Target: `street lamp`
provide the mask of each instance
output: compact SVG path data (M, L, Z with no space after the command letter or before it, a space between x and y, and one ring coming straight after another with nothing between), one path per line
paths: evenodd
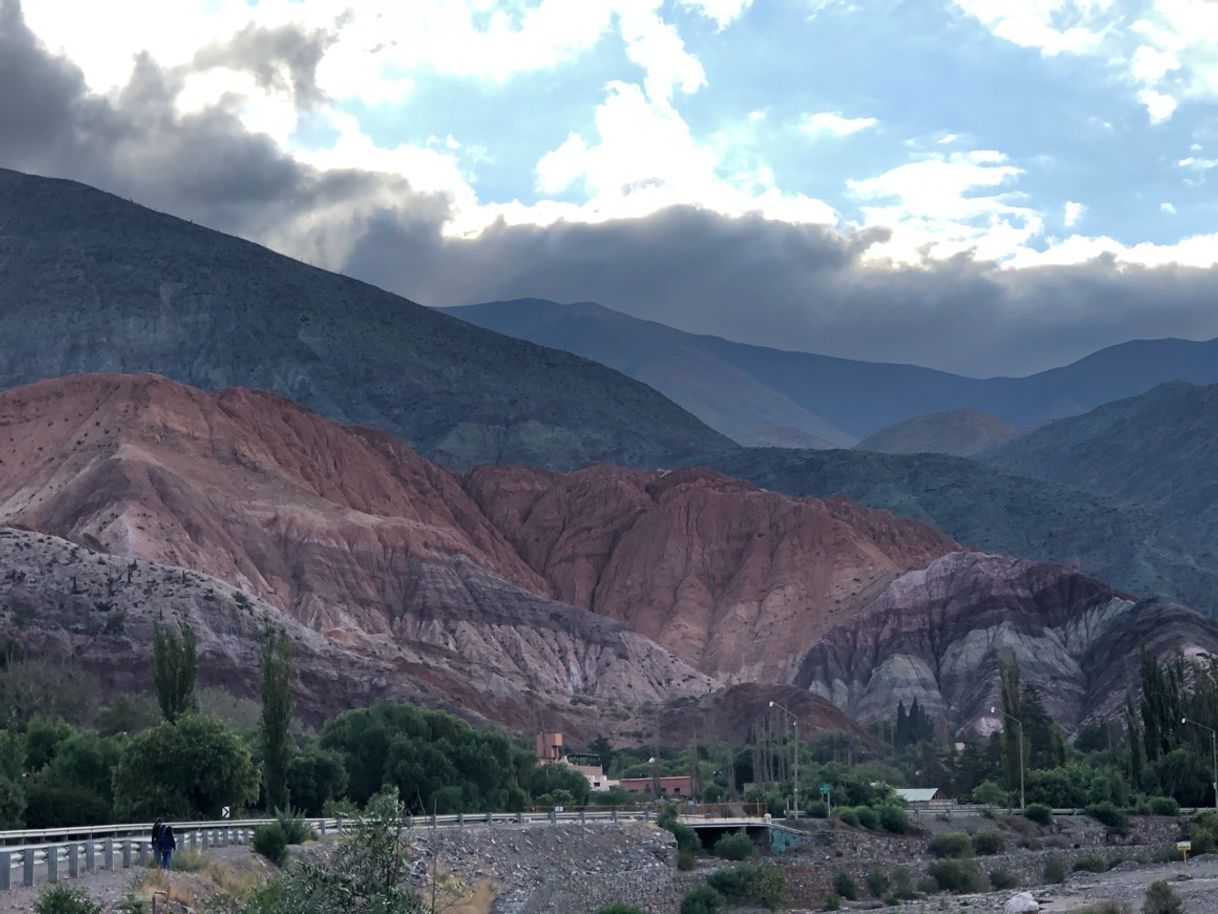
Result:
M1019 729L1019 752L1020 784L1021 812L1024 812L1026 808L1025 785L1024 766L1024 734L1022 721L1009 714L1004 711L1000 712L996 707L990 707L991 714L1002 713L1004 717L1018 725Z
M654 797L659 799L662 793L658 765L658 759L655 755L648 758L648 762L652 767L652 784Z
M799 752L798 719L788 708L772 700L768 703L770 708L777 708L787 714L792 721L795 739L794 752L794 767L793 772L794 776L793 795L795 811L795 818L798 819L799 807L799 781L798 764Z
M1218 812L1218 731L1208 726L1184 717L1181 721L1182 724L1191 724L1211 733L1214 771L1215 809Z

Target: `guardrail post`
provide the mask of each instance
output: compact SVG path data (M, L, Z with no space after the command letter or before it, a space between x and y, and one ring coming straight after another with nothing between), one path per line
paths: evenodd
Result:
M464 813L458 813L457 819L457 823L458 827L464 827Z
M524 818L524 814L522 811L516 813L515 822L518 824L523 824L525 820Z
M489 812L486 815L486 821L487 825L494 825L494 820L493 813Z
M557 824L557 811L552 808L549 812L549 821L553 824Z
M78 877L80 872L79 861L79 845L73 843L68 848L68 873L70 877L74 878Z
M148 862L148 856L149 846L144 841L140 840L138 843L138 855L137 853L138 864L141 868L146 867Z
M87 872L94 872L96 869L96 846L94 840L90 839L84 844L85 856L85 868Z
M31 848L27 848L23 853L23 886L30 887L34 885L35 862L35 851Z
M586 823L587 819L587 814L586 809L580 809L580 823Z
M131 844L129 840L124 839L121 843L121 852L122 868L127 869L131 868L132 863Z
M10 889L11 883L12 851L0 851L0 891L6 891Z
M341 833L343 830L343 817L336 817L336 832Z
M56 846L48 846L46 850L47 858L46 862L47 868L47 880L50 884L58 882L58 864L59 848Z
M611 812L611 820L614 824L618 822L618 811L615 807Z
M114 842L112 838L107 838L103 843L103 868L106 870L113 870L114 866Z
M319 823L319 833L321 837L325 837L327 834L327 823L325 819L321 819Z

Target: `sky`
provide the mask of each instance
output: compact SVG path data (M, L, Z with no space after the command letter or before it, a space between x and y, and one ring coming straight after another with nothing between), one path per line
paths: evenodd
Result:
M974 375L1027 374L1133 337L1218 337L1218 0L359 0L112 0L0 0L0 166L82 181L436 306L527 296L599 303L695 332L855 358L918 363Z

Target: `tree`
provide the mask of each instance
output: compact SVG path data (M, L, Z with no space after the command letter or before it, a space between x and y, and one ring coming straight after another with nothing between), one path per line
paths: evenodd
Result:
M194 692L197 676L197 653L195 632L186 622L180 620L177 633L158 622L154 624L153 640L154 656L154 686L163 717L166 721L173 722L180 716L196 708Z
M1000 663L1000 688L1002 709L1006 716L1002 736L1002 763L1005 785L1009 793L1019 789L1021 765L1026 763L1026 759L1021 760L1021 743L1026 753L1026 740L1021 740L1020 726L1013 721L1022 719L1022 705L1020 683L1020 672L1017 661L1013 660L1010 664Z
M244 742L216 720L196 714L184 714L173 723L166 721L132 738L122 750L113 778L115 815L122 821L147 820L163 815L178 818L217 818L225 805L236 810L255 802L258 796L259 773Z
M560 790L570 796L572 805L583 806L587 804L590 793L590 784L582 774L569 766L560 764L547 764L533 769L525 786L530 795L540 803L551 806L552 800L546 800Z
M25 795L22 783L24 772L24 742L19 734L0 730L0 828L9 829L21 828L24 824Z
M598 757L603 772L608 773L612 764L613 758L613 750L609 740L602 735L598 735L596 739L589 745L589 751Z
M288 767L287 776L288 790L292 803L309 816L321 815L326 802L342 797L346 789L348 780L341 753L324 749L315 744L293 755Z
M261 649L261 698L262 704L259 730L262 754L264 793L268 809L287 809L289 804L288 769L291 758L290 728L292 717L292 699L290 687L291 667L291 647L286 631L268 624L263 634Z
M37 659L12 659L0 671L0 724L19 730L35 717L81 723L91 718L101 688L95 677L70 663L62 661L53 662Z

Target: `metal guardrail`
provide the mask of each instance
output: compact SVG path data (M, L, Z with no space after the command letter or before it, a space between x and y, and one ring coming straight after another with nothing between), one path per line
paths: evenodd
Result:
M39 871L45 871L45 882L56 883L65 875L72 878L93 871L147 866L152 859L150 840L152 823L78 827L0 832L0 891L7 891L15 884L14 873L19 874L19 885L35 886ZM652 810L583 810L513 813L444 814L406 817L406 828L456 828L479 825L536 823L646 821L655 818ZM173 823L179 850L200 850L251 843L255 828L276 821L270 818L245 820ZM305 818L321 836L340 833L350 826L350 820L339 818Z

